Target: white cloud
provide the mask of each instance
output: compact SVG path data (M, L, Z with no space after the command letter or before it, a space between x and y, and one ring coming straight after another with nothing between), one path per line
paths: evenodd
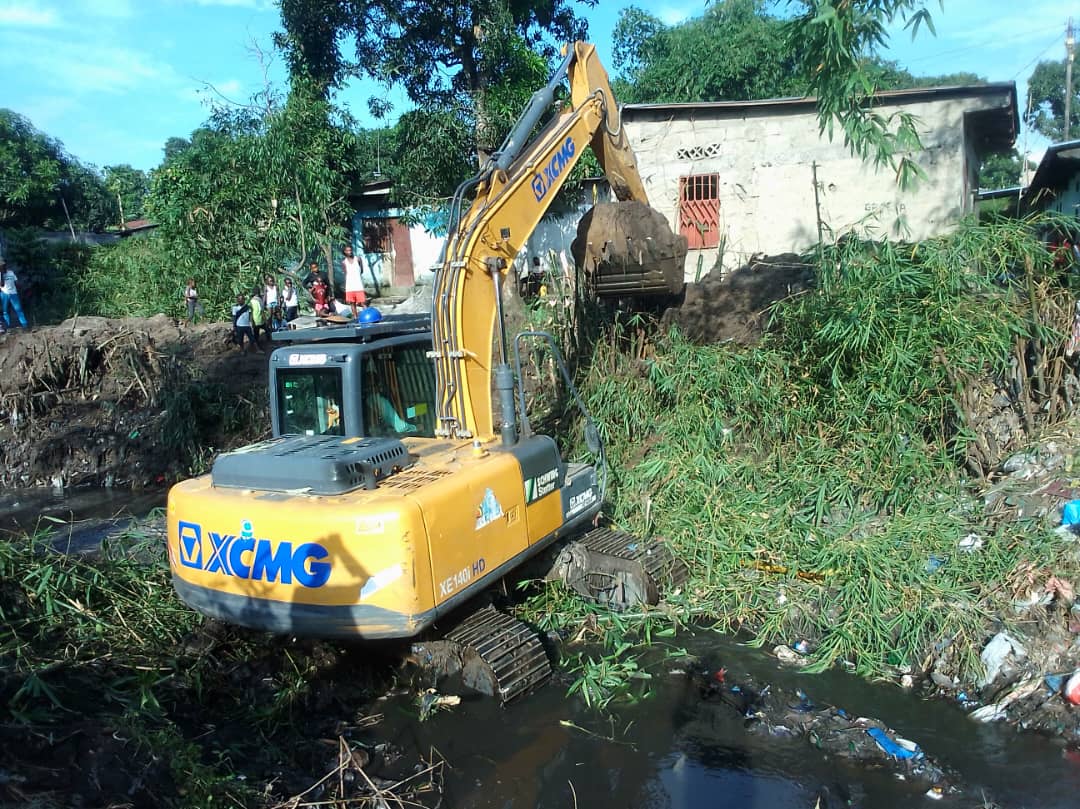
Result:
M132 0L83 0L80 4L82 12L89 17L101 17L117 19L126 19L134 16L134 5Z
M14 35L9 34L0 38L0 65L5 65L25 76L33 76L36 83L50 90L71 93L100 92L115 94L141 90L152 91L155 85L177 83L178 77L170 65L156 60L139 51L113 45L82 43L76 48L52 38L34 34Z
M678 8L670 6L663 6L656 10L656 16L660 18L662 22L669 26L674 26L686 20L690 16L686 8Z
M21 2L8 2L0 4L0 25L7 25L29 27L53 27L59 23L59 17L54 9L41 6L37 3L25 1Z

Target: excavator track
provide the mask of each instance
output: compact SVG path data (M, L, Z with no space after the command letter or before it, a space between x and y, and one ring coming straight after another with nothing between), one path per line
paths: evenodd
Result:
M470 614L438 640L413 644L413 654L420 664L443 676L460 671L463 684L477 692L498 698L502 704L506 704L538 688L552 676L552 669L546 652L535 631L520 621L487 605Z
M688 569L682 561L676 558L667 543L645 539L605 527L588 532L567 544L558 556L548 578L561 580L580 595L617 610L624 610L640 604L656 605L664 593L684 585L688 577Z

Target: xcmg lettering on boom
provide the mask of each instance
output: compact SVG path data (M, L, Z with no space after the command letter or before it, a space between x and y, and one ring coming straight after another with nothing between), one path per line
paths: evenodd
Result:
M567 137L563 145L551 158L548 164L542 168L542 172L535 175L532 182L532 186L536 200L540 201L550 189L561 174L567 164L571 163L576 151L575 143L571 137Z

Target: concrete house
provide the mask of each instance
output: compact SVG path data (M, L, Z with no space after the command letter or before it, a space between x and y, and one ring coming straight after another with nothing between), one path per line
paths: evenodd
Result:
M627 105L623 110L624 122L653 206L690 240L687 280L721 262L726 267L737 267L753 254L801 251L817 243L819 227L827 240L854 229L915 240L943 233L974 208L979 164L985 155L1012 147L1019 126L1014 82L975 86L915 89L879 93L874 112L885 117L901 112L917 116L923 149L912 156L928 177L911 190L901 191L891 170L853 157L838 131L833 140L820 133L814 99L802 98L715 103Z

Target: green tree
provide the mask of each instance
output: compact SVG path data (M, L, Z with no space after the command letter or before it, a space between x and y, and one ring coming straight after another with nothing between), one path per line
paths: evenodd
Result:
M327 100L299 81L284 104L218 110L206 125L193 133L188 147L176 153L154 172L146 210L160 224L159 237L169 253L154 299L176 297L186 276L195 275L207 300L224 308L234 293L249 289L267 272L280 271L282 265L320 250L325 253L344 237L351 213L349 197L359 176L357 138L351 133L355 123L336 112Z
M1037 64L1028 81L1028 102L1024 117L1025 123L1054 142L1060 142L1064 137L1066 60L1058 61L1042 61ZM1080 137L1080 94L1074 81L1074 93L1071 104L1070 115L1070 138Z
M127 164L113 166L106 166L104 170L105 185L116 204L117 212L117 222L121 223L142 217L144 201L149 189L149 179L146 173Z
M613 34L615 67L621 69L620 100L630 103L667 103L771 98L804 93L808 82L800 75L796 59L786 40L786 22L768 13L763 0L729 0L710 6L702 16L675 26L666 26L657 18L637 8L623 9Z
M573 11L574 0L473 0L463 3L432 3L428 0L323 0L314 2L283 0L281 8L285 32L277 40L285 49L294 79L298 74L314 79L317 87L332 87L350 72L360 72L388 85L401 84L418 108L453 110L465 102L472 107L476 146L482 157L492 144L492 133L497 131L487 106L494 87L505 83L505 58L512 54L491 41L513 35L546 58L555 55L555 43L583 38L588 24ZM339 47L343 38L354 41L356 61L348 62ZM372 105L383 113L389 110L383 99ZM588 7L596 0L579 0Z
M924 174L909 154L921 148L916 118L906 111L884 116L870 105L873 96L881 87L869 60L888 40L887 25L900 20L915 36L923 26L933 31L931 16L923 0L788 0L795 13L788 30L788 45L798 56L799 71L808 77L810 94L816 97L821 131L832 137L838 125L854 155L894 169L901 187L907 186Z
M27 226L57 229L67 228L69 219L76 230L98 230L111 220L107 192L100 174L95 169L82 164L66 152L61 142L36 129L28 119L8 109L0 109L0 224L8 226Z
M1020 184L1022 168L1022 162L1019 153L1014 148L1007 153L989 155L982 163L979 172L979 187L983 189L998 189L1014 187Z

